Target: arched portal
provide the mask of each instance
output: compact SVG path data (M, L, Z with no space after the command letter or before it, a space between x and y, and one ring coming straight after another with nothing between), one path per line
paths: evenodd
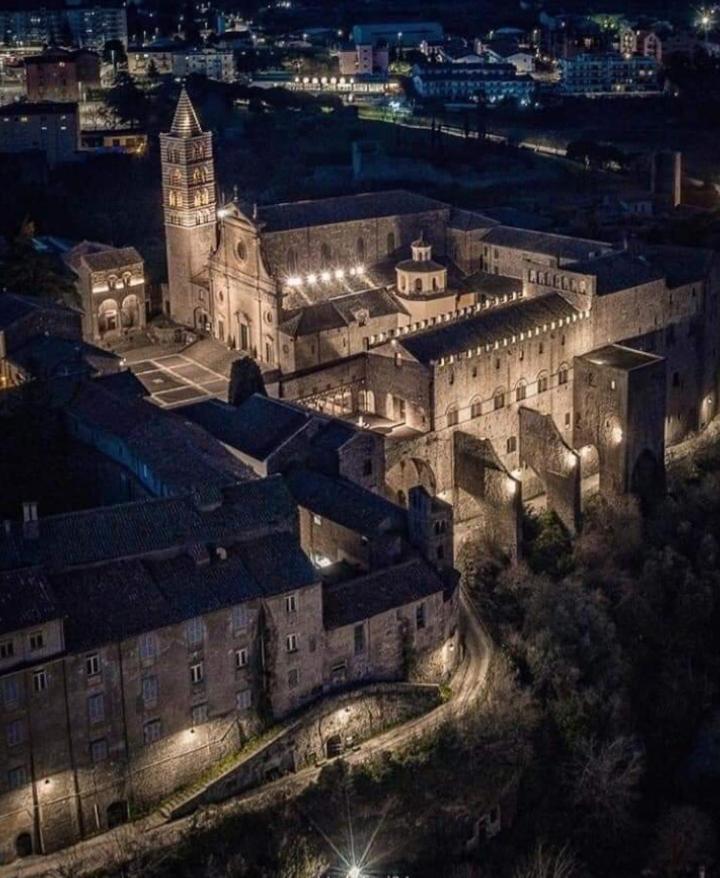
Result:
M117 302L113 299L106 299L99 304L98 313L98 329L101 334L117 331L119 327L119 322Z
M134 294L130 294L123 299L121 307L121 319L123 328L129 329L138 327L140 322L139 317L140 313L138 296Z
M15 850L18 857L23 858L32 855L33 851L33 842L31 834L27 832L25 832L18 835L15 841Z
M128 811L128 805L126 801L121 800L111 803L107 808L106 814L107 820L107 825L109 829L127 822L129 816Z

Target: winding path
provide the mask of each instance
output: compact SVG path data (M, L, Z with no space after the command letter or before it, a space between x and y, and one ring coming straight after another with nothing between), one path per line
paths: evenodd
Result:
M196 814L168 822L156 811L148 817L84 840L65 850L44 856L35 856L0 868L0 878L40 878L44 876L70 876L74 878L97 871L111 864L117 864L137 849L163 849L179 841L197 819ZM485 693L493 646L491 641L467 595L461 591L461 620L464 643L464 657L451 682L452 695L448 700L431 711L366 741L341 757L350 764L361 763L370 756L399 748L418 735L432 730L454 716L460 716ZM239 795L213 807L215 813L258 809L295 797L316 780L326 763L320 766L311 766Z

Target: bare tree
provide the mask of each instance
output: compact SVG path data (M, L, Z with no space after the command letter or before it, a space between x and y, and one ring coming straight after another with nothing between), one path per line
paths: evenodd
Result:
M643 757L635 741L627 737L618 737L608 742L598 743L594 738L581 741L569 766L568 777L571 798L574 805L586 813L591 823L616 830L626 826L630 822L632 807L638 796L637 787L643 772Z
M578 865L575 856L567 846L557 849L547 847L540 840L532 853L513 873L513 878L575 878L579 873Z

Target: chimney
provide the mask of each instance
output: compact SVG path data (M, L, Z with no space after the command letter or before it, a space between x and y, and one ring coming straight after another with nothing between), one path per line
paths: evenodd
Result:
M37 506L37 502L33 501L27 501L23 503L23 534L26 539L37 539L39 532L39 528Z

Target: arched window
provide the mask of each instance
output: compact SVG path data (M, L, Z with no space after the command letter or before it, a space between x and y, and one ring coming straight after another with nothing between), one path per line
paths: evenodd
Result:
M471 418L475 418L479 417L482 413L482 401L476 397L471 403Z
M321 266L324 268L329 268L331 264L332 258L332 251L330 245L326 243L322 243L320 251L320 256Z
M298 258L296 250L294 248L290 248L287 252L286 257L286 265L288 274L292 275L296 275L298 271Z
M568 383L569 373L569 368L567 364L563 363L560 367L558 371L558 385L564 385Z
M168 202L170 207L176 207L180 205L180 200L179 193L174 190L170 190L168 196Z
M433 276L432 281L432 289L433 291L437 291L438 287L437 278Z
M527 391L527 386L525 380L521 379L518 383L516 387L515 394L515 398L518 403L526 399Z
M180 185L182 180L182 176L179 169L176 168L171 170L169 178L171 183L175 185Z
M505 393L503 389L497 389L493 395L493 406L494 410L498 410L505 407Z
M198 167L193 169L192 177L193 183L206 182L206 172L204 167Z
M457 425L459 422L459 413L457 405L453 404L447 409L446 418L447 425L448 427Z
M202 159L204 156L204 149L203 145L198 143L193 146L192 153L193 159Z
M171 147L167 151L167 161L173 163L178 162L178 154L176 150Z
M537 392L540 393L546 392L548 390L549 384L548 376L547 372L542 372L538 374L537 383Z
M391 254L395 251L396 247L396 240L394 232L390 232L387 234L386 245L387 253Z
M207 189L203 189L201 193L201 198L203 206L204 205L208 205L209 203L209 192Z
M416 278L414 282L414 288L415 292L422 292L423 287L422 284L422 279L420 278Z
M202 205L202 194L199 190L194 193L193 202L195 207L203 206Z
M118 280L117 276L113 275L108 275L108 286L110 290L114 290L117 286Z
M122 278L123 282L123 286L128 287L130 286L131 281L132 277L131 272L127 271L125 273L124 271Z
M360 263L364 263L366 259L366 247L364 239L361 237L359 237L356 242L356 255L357 259Z

